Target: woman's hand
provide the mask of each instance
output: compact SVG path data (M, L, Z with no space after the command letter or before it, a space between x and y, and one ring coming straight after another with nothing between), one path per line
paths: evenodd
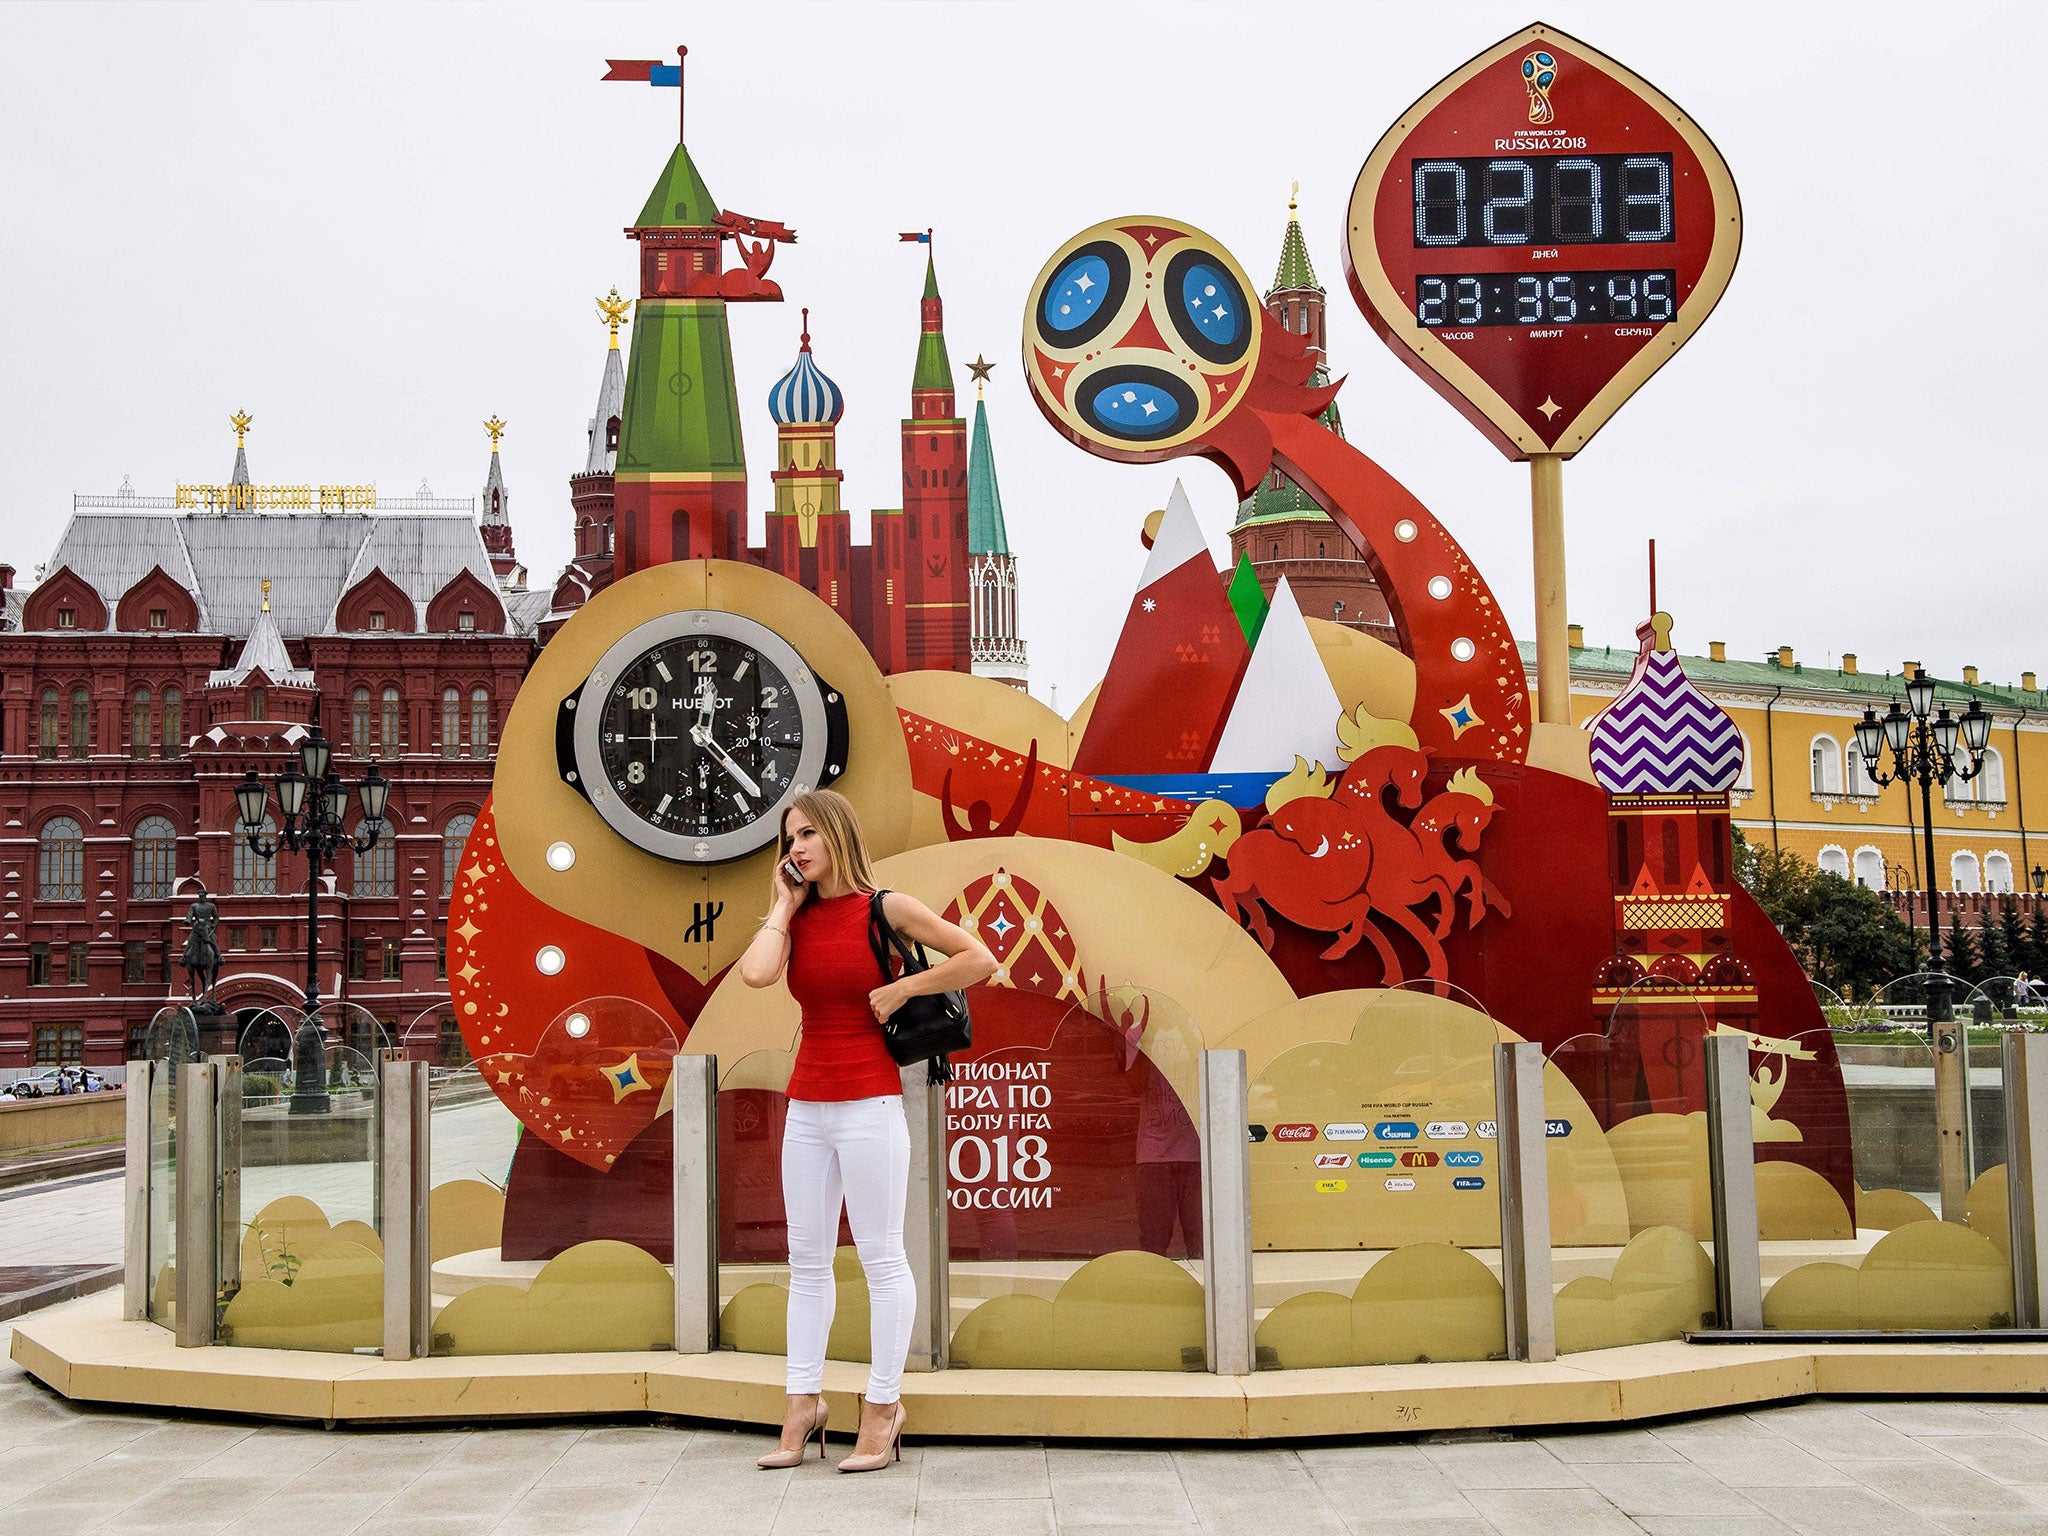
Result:
M884 1024L903 1004L909 995L900 982L892 982L872 990L870 994L870 1005L878 1023Z
M803 885L792 886L783 871L782 861L778 860L771 867L771 896L769 921L782 920L785 927L787 918L792 915L800 904L805 889Z

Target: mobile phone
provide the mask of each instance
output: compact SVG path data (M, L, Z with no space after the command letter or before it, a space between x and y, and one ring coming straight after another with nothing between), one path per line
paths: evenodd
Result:
M794 887L801 887L805 882L804 876L792 860L785 859L781 866L781 871L785 879Z

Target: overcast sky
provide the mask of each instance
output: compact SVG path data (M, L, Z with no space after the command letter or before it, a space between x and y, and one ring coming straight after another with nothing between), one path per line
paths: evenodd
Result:
M731 311L757 528L775 448L764 395L795 356L799 305L809 304L816 356L848 398L838 440L849 507L898 503L897 435L914 358L922 255L896 233L932 226L963 413L973 409L965 364L980 351L999 363L988 397L1011 540L1020 557L1033 691L1071 709L1100 674L1144 558L1136 530L1181 474L1221 560L1234 498L1221 472L1199 460L1131 469L1092 459L1056 436L1029 400L1016 362L1027 283L1061 241L1102 218L1148 211L1185 218L1222 239L1261 285L1270 280L1296 176L1351 439L1412 488L1465 542L1525 635L1531 610L1527 467L1510 463L1373 337L1342 286L1342 211L1362 161L1389 122L1444 73L1539 15L1524 3L718 6L0 5L0 557L29 572L51 552L75 491L167 494L177 481L225 478L236 408L254 413L249 459L259 482L373 481L386 493L474 494L488 464L482 419L500 413L518 552L545 585L572 549L565 477L581 463L606 340L592 300L635 276L624 236L674 141L674 92L599 82L606 56L661 57L689 44L689 145L720 204L797 228L773 269L789 300ZM1539 14L1657 82L1715 138L1742 191L1746 238L1731 290L1698 336L1565 469L1572 616L1596 643L1627 644L1645 606L1643 540L1658 539L1661 595L1687 651L1721 638L1742 658L1788 643L1808 662L1852 650L1879 672L1912 657L1951 677L1972 662L1997 682L2048 669L2040 471L2048 345L2040 113L2048 8L2034 4L1665 6L1553 0Z

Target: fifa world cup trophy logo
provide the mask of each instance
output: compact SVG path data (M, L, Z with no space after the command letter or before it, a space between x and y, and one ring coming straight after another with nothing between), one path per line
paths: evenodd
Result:
M1547 125L1554 121L1555 113L1549 98L1549 92L1556 78L1556 60L1548 51L1538 49L1525 57L1520 67L1529 99L1529 123Z

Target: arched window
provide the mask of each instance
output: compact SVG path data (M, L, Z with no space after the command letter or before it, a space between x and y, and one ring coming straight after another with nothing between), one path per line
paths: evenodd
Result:
M58 816L46 823L39 834L39 899L46 901L78 901L83 899L83 858L84 836L80 822L68 816Z
M90 697L88 689L82 686L74 689L71 698L71 732L69 756L74 759L84 759L90 755Z
M1840 745L1830 736L1819 736L1814 739L1811 750L1812 793L1816 796L1833 796L1842 794L1842 766Z
M390 897L396 894L395 861L395 845L391 827L387 825L370 850L356 853L353 895L360 897Z
M1987 748L1984 754L1980 772L1973 782L1976 789L1976 798L1981 803L1993 805L2004 805L2007 797L2002 755L1996 748Z
M1951 859L1951 890L1961 893L1976 893L1982 890L1978 857L1972 852L1956 852Z
M1846 880L1850 875L1850 860L1846 851L1838 846L1831 845L1820 850L1817 865L1821 872L1837 876Z
M137 826L133 840L133 866L132 897L136 900L169 900L175 875L176 857L176 830L169 818L154 815L146 818Z
M232 888L235 895L253 894L272 895L276 894L276 861L260 859L252 849L238 826L234 839ZM265 838L274 838L277 829L274 818L266 814L260 831Z
M146 687L136 688L134 695L131 734L131 756L139 759L149 757L151 726L151 691Z
M1879 787L1871 777L1861 753L1856 749L1853 740L1846 754L1846 778L1847 792L1851 797L1875 798L1879 792Z
M380 755L387 758L396 758L400 753L401 734L400 719L400 693L396 686L387 686L382 690L381 703L381 714Z
M164 689L162 704L163 712L163 726L161 742L161 756L166 759L177 759L182 752L182 695L180 690L174 687Z
M1752 769L1754 758L1750 741L1745 732L1742 732L1742 764L1733 789L1740 793L1754 793L1754 782Z
M55 759L59 754L59 691L53 686L43 688L40 704L38 754L41 759Z
M2002 851L1992 851L1986 855L1983 863L1984 883L1985 890L1990 893L2009 894L2014 891L2012 866L2009 855Z
M475 823L475 817L465 813L453 817L446 826L444 836L442 893L444 897L452 893L468 836Z
M1882 853L1874 847L1866 846L1855 851L1853 867L1855 883L1875 891L1883 891L1886 887L1886 864Z
M473 757L482 758L489 756L491 731L491 703L488 691L480 686L472 689L470 700L470 752Z
M359 685L353 689L352 700L351 731L351 751L357 758L365 758L371 755L371 726L370 691L367 686Z
M443 691L441 709L441 756L451 759L459 756L460 710L460 690L453 686L447 686Z
M1947 805L1967 807L1975 803L1979 786L1977 780L1964 780L1958 775L1947 779L1941 788Z

